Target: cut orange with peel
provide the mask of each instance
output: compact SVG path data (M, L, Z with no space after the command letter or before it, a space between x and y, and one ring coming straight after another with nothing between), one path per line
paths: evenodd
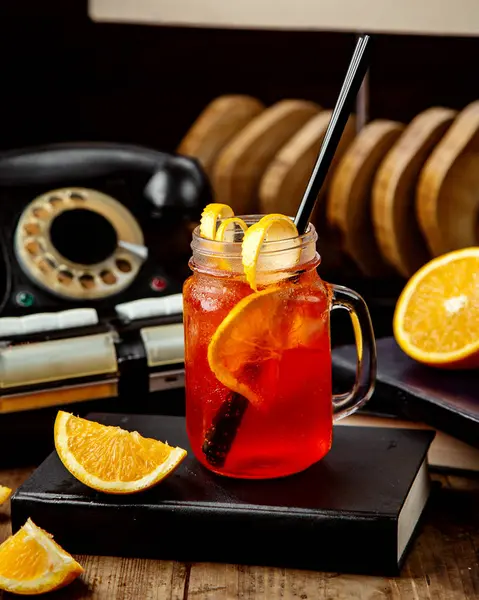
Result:
M283 355L291 349L314 346L314 339L323 339L327 311L312 302L310 312L304 310L305 303L303 297L292 292L289 286L279 285L269 286L264 290L250 294L240 300L221 323L210 340L208 348L208 363L215 376L224 386L248 399L251 403L259 407L266 406L265 399L280 397L281 391L273 388L276 378L272 376L273 372L278 372Z
M0 505L1 505L6 502L12 493L11 489L5 486L0 485Z
M151 488L167 477L177 468L187 455L186 449L171 446L158 440L143 437L137 432L129 432L119 427L109 426L75 416L63 411L59 411L56 418L54 430L55 447L62 463L71 474L84 484L99 491L114 494L131 494Z
M471 247L453 251L433 259L417 271L406 284L397 302L393 322L394 335L398 344L406 354L417 361L431 366L452 369L475 368L479 367L479 247Z
M242 244L242 261L246 279L253 290L257 290L257 283L272 283L283 277L281 273L293 267L298 263L301 253L300 242L297 229L291 218L281 214L268 214L249 227L244 236ZM277 241L288 241L283 248L279 248L267 255L262 255L263 246L264 242L274 242Z
M52 591L68 585L83 572L82 566L53 540L53 537L28 519L24 526L0 545L0 590L26 595L37 595Z
M219 203L209 203L204 209L201 216L200 225L200 235L205 238L212 240L216 240L217 224L219 219L224 219L234 217L234 212L228 205Z

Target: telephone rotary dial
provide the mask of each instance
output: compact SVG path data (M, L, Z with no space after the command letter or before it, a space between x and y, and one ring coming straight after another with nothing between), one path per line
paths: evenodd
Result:
M78 307L93 306L101 313L117 303L178 292L186 275L191 229L200 217L202 207L211 197L209 182L195 159L132 145L100 143L52 144L7 152L0 155L0 222L4 268L2 315L13 316Z

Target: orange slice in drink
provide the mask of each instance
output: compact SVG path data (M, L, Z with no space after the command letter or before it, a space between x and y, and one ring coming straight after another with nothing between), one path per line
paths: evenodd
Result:
M10 496L12 492L12 490L5 486L1 486L0 484L0 505L6 502Z
M55 447L62 463L73 476L86 485L99 491L116 494L129 494L145 490L157 484L173 472L188 454L184 449L172 446L157 440L143 437L137 432L129 432L118 427L108 426L74 416L60 410L56 418L54 431Z
M283 278L285 271L292 268L298 263L301 253L300 242L297 229L291 218L281 214L270 214L263 217L256 223L250 226L244 236L242 244L242 259L245 276L252 289L257 290L258 282L263 284L274 283ZM270 253L262 254L264 247L264 242L281 242L285 243L275 245L275 251Z
M53 540L52 536L28 519L24 526L14 535L10 537L0 545L0 590L8 591L16 594L31 595L37 595L52 591L65 586L70 583L82 573L83 569L79 563Z
M404 352L412 358L427 365L445 368L468 368L479 367L479 247L471 247L447 253L432 260L418 270L410 279L403 290L396 306L393 323L395 339Z
M234 212L228 205L219 203L209 203L204 209L201 216L200 225L200 235L205 238L212 240L216 240L217 224L219 219L224 219L234 217Z
M208 364L218 380L229 389L245 397L256 406L264 406L267 398L278 397L278 390L273 388L278 377L282 359L287 351L304 347L314 347L316 340L323 336L326 323L326 295L323 307L311 302L299 292L293 291L288 285L275 285L244 297L230 312L217 329L210 342L208 349Z

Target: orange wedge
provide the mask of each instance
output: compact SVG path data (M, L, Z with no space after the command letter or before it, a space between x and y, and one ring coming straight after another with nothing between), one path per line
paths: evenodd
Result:
M143 437L137 432L129 432L118 427L108 426L74 416L63 411L59 411L56 418L54 430L55 447L62 463L71 474L84 484L99 491L115 494L132 494L152 487L164 479L176 469L186 456L187 452L182 448L174 447L157 440Z
M396 306L393 323L394 335L398 344L407 355L420 362L432 366L446 368L472 368L479 367L479 247L470 247L448 253L432 260L418 270L407 283L401 294Z
M0 589L17 594L36 595L52 591L65 586L70 583L83 572L82 566L77 562L53 540L52 536L28 519L24 526L14 535L10 537L0 545Z
M219 203L209 203L204 209L201 216L200 225L200 235L205 238L212 240L216 239L217 224L219 219L224 219L234 217L234 212L228 205Z
M273 283L284 277L283 273L297 264L301 254L300 242L297 229L291 218L281 214L270 214L263 217L246 231L242 243L242 261L246 279L253 290L257 290L257 283ZM265 256L263 252L264 242L287 241L282 248L278 248L277 251ZM259 273L263 274L260 282L258 277Z
M208 346L208 364L218 380L229 389L242 395L258 407L266 406L265 399L278 397L278 390L274 389L274 381L279 381L278 377L273 376L280 368L283 355L290 350L302 347L314 347L314 340L320 340L324 335L324 330L327 325L326 312L327 301L322 307L317 303L307 303L301 294L291 290L289 286L276 285L244 297L230 312L217 329Z
M3 486L0 485L0 505L7 501L13 491L10 488Z

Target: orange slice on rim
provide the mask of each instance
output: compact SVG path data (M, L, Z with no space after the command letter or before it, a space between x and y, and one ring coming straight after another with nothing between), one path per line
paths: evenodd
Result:
M200 235L205 238L217 241L234 241L236 229L238 225L245 231L247 227L243 220L234 216L234 212L227 204L211 203L203 209L200 225ZM222 270L228 271L232 268L230 262L225 258L212 257L210 260L212 266L216 267ZM219 227L217 222L222 221Z
M238 226L245 234L248 228L244 220L238 217L230 217L221 222L221 223L217 230L215 239L218 241L222 241L235 242L235 233Z
M59 411L56 418L54 432L55 446L60 459L68 471L81 482L90 487L99 491L117 494L129 494L139 492L158 484L175 470L188 454L184 449L172 446L157 440L143 437L137 432L129 432L118 427L108 426L74 416L69 413Z
M416 272L408 282L403 290L396 307L393 322L395 339L404 352L412 358L427 365L445 368L468 368L479 367L479 247L471 247L447 253L430 261Z
M205 238L212 240L216 239L217 226L218 220L234 217L234 212L228 205L219 203L209 203L204 209L201 216L200 225L200 235Z
M291 218L281 214L270 214L263 217L257 222L249 227L244 236L242 244L242 259L245 276L252 289L257 290L257 283L273 283L283 278L285 271L292 268L298 263L301 253L300 242L297 229ZM284 245L268 255L263 253L265 242L274 242L277 241L285 241ZM263 274L260 282L258 275Z
M16 594L35 595L46 593L63 587L70 583L83 572L82 566L69 554L54 541L52 536L28 519L24 526L14 535L10 537L0 545L0 590L8 591Z

